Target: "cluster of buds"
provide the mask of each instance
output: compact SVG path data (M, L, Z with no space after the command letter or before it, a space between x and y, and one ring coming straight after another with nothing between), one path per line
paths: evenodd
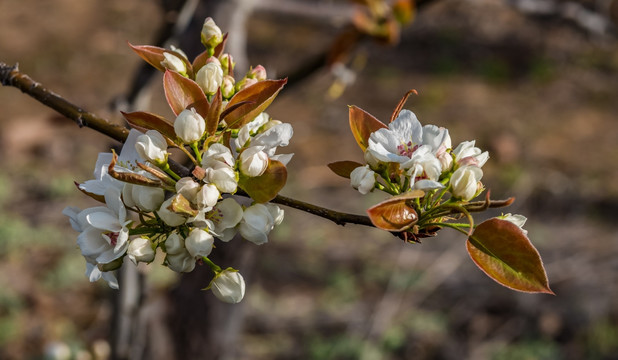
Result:
M74 229L80 233L77 242L87 263L86 275L93 282L103 277L113 289L119 286L112 271L120 267L126 256L135 264L153 262L158 252L165 266L176 272L190 272L199 264L207 264L215 275L208 286L221 301L236 303L243 299L245 288L243 277L233 268L221 268L208 258L217 242L229 242L237 234L258 245L266 243L271 230L283 220L283 210L270 202L285 184L287 177L286 166L293 154L275 154L278 148L288 145L293 133L291 125L271 118L264 110L285 84L285 80L267 80L263 67L255 67L246 78L256 79L251 85L228 89L225 78L233 82L233 62L231 56L222 53L225 37L210 18L205 22L201 37L207 49L191 63L179 49L168 50L147 46L133 46L133 50L164 73L164 85L167 101L177 117L171 122L156 114L137 112L123 114L132 127L120 153L103 153L98 156L93 179L78 185L79 189L105 205L82 210L70 206L64 210ZM169 151L171 147L179 148L191 163L190 167L170 166ZM237 201L238 193L252 198L250 203Z

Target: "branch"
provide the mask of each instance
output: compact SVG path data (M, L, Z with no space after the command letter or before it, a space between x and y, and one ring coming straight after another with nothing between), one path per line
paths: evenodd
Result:
M19 71L17 65L9 66L0 61L0 82L5 86L14 86L35 99L77 123L81 127L88 127L96 131L120 142L124 142L128 136L129 130L121 126L113 124L105 119L85 111L52 92L33 80L27 75ZM281 195L277 195L271 202L293 208L330 220L338 225L355 224L374 227L368 216L339 212ZM509 205L513 202L512 198L505 200L488 200L468 203L464 206L467 211L481 211L487 208L504 207ZM181 177L191 176L191 171L186 167L169 159L170 168ZM249 197L245 192L239 189L235 195Z

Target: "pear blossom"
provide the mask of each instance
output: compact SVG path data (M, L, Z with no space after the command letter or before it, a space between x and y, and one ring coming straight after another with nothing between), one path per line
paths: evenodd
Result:
M271 215L273 219L274 226L281 224L284 218L284 210L279 207L279 206L275 204L268 203L266 204L265 204Z
M174 254L168 254L166 257L166 263L170 269L176 272L191 272L195 267L196 260L191 255L185 248L181 252Z
M245 150L240 154L240 171L244 174L250 177L256 177L262 175L266 170L269 164L269 159L267 154L263 151L264 147L262 146L252 146Z
M216 24L211 17L206 18L202 28L201 35L201 41L205 46L210 48L214 48L218 45L223 41L223 35L221 30Z
M448 130L442 127L438 127L434 125L425 125L423 128L423 144L431 146L431 152L439 161L443 172L450 170L453 161L452 156L446 151L452 147L451 139Z
M523 229L523 227L528 219L524 216L519 214L514 214L508 213L498 217L500 219L508 221L516 225L521 229L524 234L527 234L527 230Z
M231 240L236 233L235 227L239 224L243 217L243 209L231 196L217 203L213 209L208 215L210 220L212 220L214 227L214 231L220 240L226 242Z
M155 256L155 252L149 239L143 236L134 239L130 241L127 251L127 255L132 262L137 265L137 262L142 262L149 263L153 261Z
M262 204L256 203L245 209L242 220L239 225L239 231L242 237L258 245L265 244L268 240L268 235L274 226L274 220L270 212L266 206Z
M140 157L153 163L160 165L166 163L168 158L167 147L167 142L163 136L156 130L149 130L145 133L137 137L135 145L135 149Z
M239 91L243 90L259 82L258 81L258 80L254 78L243 77L241 80L236 83L236 90Z
M266 69L261 65L258 65L250 70L247 74L247 78L255 79L259 81L262 81L267 79Z
M218 273L208 287L218 299L224 302L233 304L238 303L243 299L245 292L245 283L243 278L237 270L229 268Z
M220 192L214 184L204 184L200 189L196 195L196 204L198 205L198 209L206 209L210 210L214 206L216 205L218 200L220 196Z
M218 143L212 143L208 148L203 155L202 166L203 168L214 167L218 166L217 162L223 163L230 167L234 166L235 162L234 157L231 152L229 148L222 144Z
M371 134L368 141L369 145L367 149L378 161L385 162L396 162L402 164L408 163L412 155L418 148L422 146L423 138L423 128L414 113L408 110L402 110L394 121L390 123L388 128L383 128L376 131Z
M177 72L181 74L186 74L187 68L185 62L177 56L173 54L168 52L163 52L164 60L160 62L162 66L166 68Z
M226 99L228 99L232 97L235 93L235 80L232 76L228 75L225 75L222 80L222 82L220 86L221 88L222 97Z
M376 180L376 174L368 165L355 168L350 174L351 186L358 190L362 194L366 194L374 188Z
M455 156L455 161L459 166L471 165L479 167L479 168L483 166L489 158L489 154L487 151L483 152L477 147L475 147L475 140L471 141L465 141L461 143L452 151Z
M181 140L186 144L190 144L196 142L203 136L205 129L205 121L201 115L196 112L195 108L183 110L177 117L174 123L174 129L177 136Z
M225 53L221 55L218 57L223 71L225 75L230 75L231 72L234 68L236 64L233 59L232 55L228 54L229 53Z
M183 177L177 181L175 186L176 192L183 195L186 199L195 204L197 201L197 195L200 190L200 184L192 179L191 177Z
M172 255L181 253L185 251L184 240L177 232L172 232L167 238L164 244L165 246L165 252Z
M163 202L161 206L157 212L158 216L169 226L175 227L181 225L185 223L187 219L183 216L172 211L169 208L174 198L172 197Z
M213 167L206 169L206 175L205 180L209 183L214 184L220 192L225 193L234 193L237 188L237 174L231 167L224 163L220 162L213 163Z
M207 257L211 252L213 247L214 239L212 235L202 229L194 228L190 232L185 241L185 247L189 253L193 258L198 258Z
M207 96L215 94L223 82L223 77L224 75L222 67L218 61L214 61L208 63L199 69L196 75L196 79L195 80Z
M478 184L482 177L483 173L479 167L473 166L462 166L453 173L450 180L451 188L451 192L454 197L467 201L473 198L476 194L478 190Z
M234 146L232 148L237 151L246 146L247 141L251 138L251 136L256 134L259 129L270 121L270 117L267 113L263 112L258 115L251 121L241 127L238 132L237 138L233 142Z
M135 207L135 206L144 211L150 212L159 209L164 200L165 194L164 190L161 188L150 187L126 183L123 189L123 201L126 206Z

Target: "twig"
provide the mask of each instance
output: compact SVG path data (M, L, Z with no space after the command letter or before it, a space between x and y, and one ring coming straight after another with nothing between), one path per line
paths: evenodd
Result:
M128 136L129 130L121 126L113 124L105 119L85 111L42 86L23 73L19 71L17 65L9 66L0 61L0 82L5 86L13 86L70 119L74 121L81 127L88 127L94 130L120 142L124 142ZM368 216L339 212L281 195L277 195L271 202L287 206L327 219L339 225L355 224L374 227ZM513 198L505 200L488 200L469 203L463 206L468 212L479 211L489 207L503 207L512 204ZM191 171L182 165L169 160L170 167L174 172L182 177L191 176ZM249 197L246 193L239 189L237 195Z

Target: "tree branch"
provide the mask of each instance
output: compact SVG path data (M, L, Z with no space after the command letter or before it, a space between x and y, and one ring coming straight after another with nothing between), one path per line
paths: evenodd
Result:
M105 119L86 111L71 103L37 83L24 73L20 72L17 65L9 66L0 61L0 81L3 86L14 86L33 98L77 123L81 127L88 127L117 141L124 142L130 132L127 128L111 123ZM281 195L277 195L271 202L293 208L330 220L338 225L355 224L374 227L368 216L339 212ZM512 198L505 200L488 200L468 203L462 206L468 211L481 211L489 207L493 208L509 206L513 202ZM172 170L182 177L191 176L191 171L182 165L171 160L168 162ZM242 196L249 197L246 193L239 189L236 194Z

